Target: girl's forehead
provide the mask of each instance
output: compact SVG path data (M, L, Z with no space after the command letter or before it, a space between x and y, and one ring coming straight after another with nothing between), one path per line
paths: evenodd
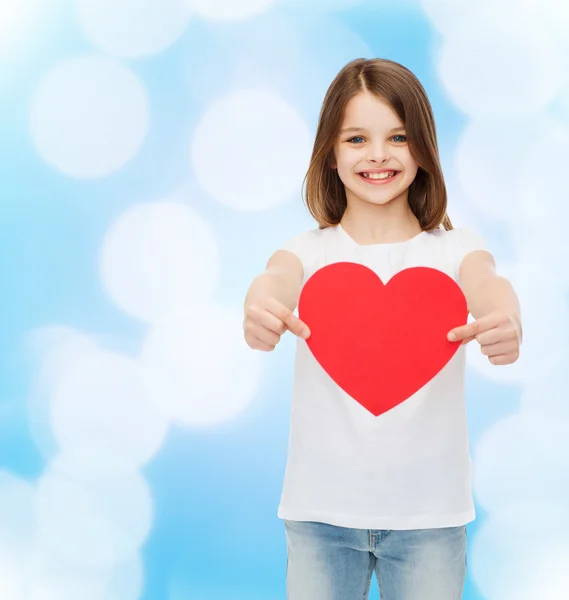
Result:
M342 128L347 127L357 127L389 130L395 127L400 127L404 125L392 108L383 100L372 94L368 94L361 93L351 98L346 105L342 121Z

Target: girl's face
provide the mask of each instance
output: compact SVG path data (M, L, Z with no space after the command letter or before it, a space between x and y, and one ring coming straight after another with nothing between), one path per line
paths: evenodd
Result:
M418 171L418 165L411 155L408 145L403 124L389 105L370 92L361 92L352 98L347 104L340 132L334 146L335 167L345 187L348 205L361 201L378 205L384 205L391 202L407 202L408 190ZM386 173L378 174L389 170L389 179L383 179Z

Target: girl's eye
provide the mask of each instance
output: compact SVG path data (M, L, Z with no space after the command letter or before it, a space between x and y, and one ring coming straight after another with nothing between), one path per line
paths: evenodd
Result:
M347 140L349 143L358 144L363 143L361 142L366 140L361 136L356 136ZM404 135L396 135L391 138L396 140L396 143L403 143L407 141L407 137ZM402 138L398 140L395 139L398 138ZM360 140L362 141L357 141Z

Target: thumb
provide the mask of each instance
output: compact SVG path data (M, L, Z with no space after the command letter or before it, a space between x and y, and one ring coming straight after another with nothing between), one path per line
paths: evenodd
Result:
M291 312L286 318L284 322L290 332L299 337L306 339L310 338L311 332L308 326Z

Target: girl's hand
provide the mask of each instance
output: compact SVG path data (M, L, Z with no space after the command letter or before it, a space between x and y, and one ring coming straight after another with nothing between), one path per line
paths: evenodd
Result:
M310 335L310 330L290 309L272 297L265 297L258 300L256 304L249 305L245 312L244 326L245 339L248 345L253 349L269 352L274 350L282 335L288 330L297 336L307 339Z
M519 358L519 350L522 340L522 333L519 318L502 312L496 311L473 322L451 330L448 335L449 341L461 341L463 345L475 339L479 342L482 354L486 355L491 363L495 365L506 365L514 363Z

